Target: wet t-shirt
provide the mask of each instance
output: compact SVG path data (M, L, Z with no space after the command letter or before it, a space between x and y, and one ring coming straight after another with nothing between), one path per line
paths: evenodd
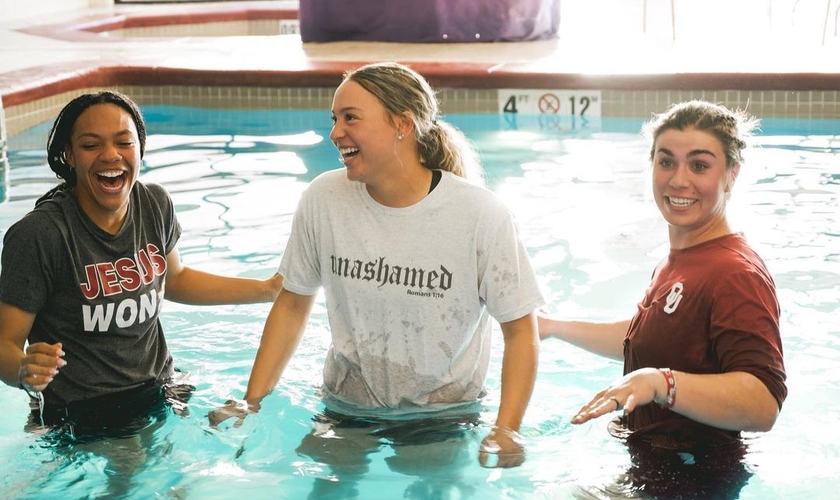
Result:
M167 254L173 249L180 235L180 229L172 202L165 190L157 185L137 182L131 192L127 217L120 231L114 236L99 228L84 213L70 192L61 190L50 199L40 204L10 228L5 236L0 277L0 300L34 314L35 319L28 338L28 342L62 343L67 363L44 392L48 404L61 404L137 387L151 380L164 381L172 376L173 364L158 317L164 296Z
M779 323L780 309L773 280L759 256L751 249L742 234L730 234L681 250L673 250L655 269L651 283L630 325L625 341L625 374L644 367L669 367L673 370L698 374L715 374L740 371L752 374L764 383L780 407L787 395ZM667 427L672 429L687 418L652 403L635 409L626 418L628 429L638 431L669 420Z
M490 358L491 316L501 323L519 319L544 303L513 215L492 192L444 171L439 185L423 200L407 208L388 208L373 200L362 183L349 181L343 169L324 173L313 181L302 197L294 219L292 232L280 266L285 288L298 294L315 295L323 286L333 342L326 356L323 389L327 406L344 414L397 414L441 410L474 403L482 396Z

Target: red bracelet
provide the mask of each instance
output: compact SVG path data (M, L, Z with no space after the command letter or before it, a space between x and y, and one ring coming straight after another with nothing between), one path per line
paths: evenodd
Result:
M659 369L666 381L667 389L666 397L664 403L659 403L661 407L666 409L674 407L676 396L676 380L673 371L669 368L661 368Z

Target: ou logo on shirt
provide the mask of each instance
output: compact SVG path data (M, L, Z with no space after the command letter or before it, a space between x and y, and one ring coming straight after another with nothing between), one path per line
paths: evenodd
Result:
M677 308L680 302L683 297L682 293L683 289L683 284L680 282L676 282L672 287L670 292L666 298L666 303L663 309L665 313L672 314Z

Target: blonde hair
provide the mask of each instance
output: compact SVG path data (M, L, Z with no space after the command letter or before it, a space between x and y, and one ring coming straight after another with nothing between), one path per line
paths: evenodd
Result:
M442 169L464 178L478 180L483 179L483 172L477 151L464 133L439 117L439 103L435 92L425 78L407 66L393 62L384 62L365 65L345 73L343 81L353 81L375 96L391 116L409 116L413 123L421 164L430 169Z

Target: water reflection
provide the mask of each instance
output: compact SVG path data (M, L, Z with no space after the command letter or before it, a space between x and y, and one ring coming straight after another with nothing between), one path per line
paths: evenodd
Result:
M840 305L840 163L838 135L769 122L743 167L730 206L733 227L744 231L775 277L782 306L782 331L791 391L773 432L750 437L745 456L733 455L741 499L824 497L839 488L840 445L829 438L840 416L840 386L834 373L840 358L840 330L835 319ZM466 131L479 148L487 170L487 184L513 208L549 303L559 315L602 320L631 315L655 264L667 251L666 229L650 198L647 143L638 136L640 121L595 121L583 130L565 122L549 129L523 116L457 115L447 118ZM311 417L322 410L316 389L329 337L323 308L316 304L309 330L281 383L260 414L238 429L210 432L204 415L230 396L242 395L267 310L261 305L196 309L167 302L162 317L173 354L197 385L189 417L167 420L153 451L137 479L153 491L198 498L231 493L244 484L255 495L306 498L318 478L348 479L331 473L323 459L297 450L312 430ZM216 272L263 277L277 268L300 193L316 174L341 166L328 139L329 113L227 112L170 108L148 109L150 135L141 180L163 184L172 194L184 232L179 247L183 259L191 265ZM554 341L541 345L540 376L524 424L529 456L522 468L505 472L481 470L474 462L478 440L470 438L454 454L455 470L436 463L433 447L411 452L418 474L407 474L393 446L380 446L365 456L367 471L350 481L363 498L381 498L383 490L412 498L566 498L588 494L596 498L629 498L645 494L632 477L664 471L687 462L650 464L608 434L605 419L574 427L568 421L582 403L621 373L621 365ZM26 409L18 390L0 386L0 395L9 401L9 411L0 416L0 440L15 460L5 487L19 497L36 496L48 476L50 492L78 493L104 490L103 463L91 454L69 461L39 447L43 442L20 436ZM7 199L0 209L0 234L57 181L46 165L43 150L47 129L11 138ZM494 414L500 381L497 370L491 369L487 412Z

